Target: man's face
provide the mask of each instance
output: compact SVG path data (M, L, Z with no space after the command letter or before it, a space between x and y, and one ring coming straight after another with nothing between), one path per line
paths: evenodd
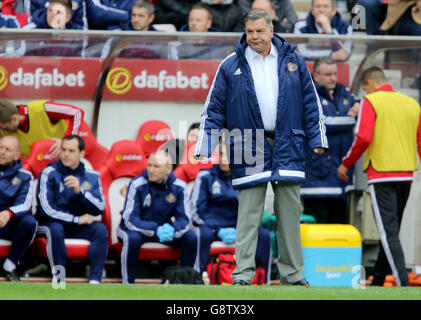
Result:
M265 18L262 18L254 21L249 20L246 24L246 40L251 49L255 51L260 54L267 53L267 55L270 51L271 45L271 40L273 36L273 28L272 30L268 28Z
M195 129L190 130L187 135L187 144L195 143L196 142L199 130L198 128L193 128Z
M11 120L7 122L3 123L4 122L0 122L0 129L12 132L16 132L19 126L19 119L17 115L15 114L16 115L12 115Z
M16 139L6 136L0 139L0 165L8 165L12 163L14 161L19 159L20 155L19 146L16 140Z
M74 169L78 167L81 159L84 155L84 151L80 151L79 148L79 144L77 139L72 139L70 140L62 140L61 144L60 155L61 162L62 162L64 166L69 168Z
M313 74L315 82L319 85L326 88L328 90L333 90L336 86L338 69L336 64L331 64L321 63L319 66L318 71Z
M68 21L70 21L71 17L71 13L63 4L59 3L53 3L55 2L49 4L49 6L47 10L47 24L53 29L65 29L65 26Z
M212 22L207 11L203 9L194 9L190 11L189 16L189 30L192 32L207 32L208 30L211 26Z
M273 9L269 0L254 0L252 4L252 10L263 10L267 12L273 18L275 15L275 13Z
M171 164L168 163L168 158L166 157L161 153L153 153L148 159L148 164L147 169L148 177L149 181L157 183L160 183L164 181L171 172L172 168Z
M227 153L227 148L225 145L221 145L220 150L219 158L219 162L220 170L224 172L230 172L229 161Z
M133 7L131 13L131 22L134 29L138 31L148 31L149 27L149 25L153 22L154 18L154 14L150 15L147 9L145 8Z
M311 12L314 18L316 18L321 14L327 16L331 21L334 16L335 16L336 12L336 8L332 5L332 0L313 0L313 4L311 10Z

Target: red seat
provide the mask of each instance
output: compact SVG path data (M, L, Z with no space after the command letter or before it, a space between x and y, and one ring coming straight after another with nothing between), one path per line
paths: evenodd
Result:
M89 163L94 170L99 170L102 166L108 154L109 150L105 147L98 143L97 139L96 139L87 123L84 120L80 129L79 134L85 142L85 158Z
M36 180L42 171L49 163L58 160L58 157L53 157L49 151L51 147L55 144L54 140L41 139L43 140L39 140L32 144L30 152L27 159L23 165L23 168L31 172Z
M196 177L200 170L208 169L219 163L218 147L214 152L210 158L205 160L195 160L194 155L195 142L187 146L184 153L180 163L174 171L176 177L188 183L189 183L196 179Z
M116 231L120 223L121 217L120 212L123 208L128 185L133 178L141 173L147 167L147 163L141 147L136 141L122 140L113 144L107 159L103 167L99 171L104 194L107 203L104 214L107 227L109 231L109 256L113 259L120 259L122 245L118 240ZM158 243L146 243L140 248L139 258L143 260L177 260L179 256L180 250L175 248Z
M150 154L157 150L160 146L173 138L173 134L171 129L168 124L162 121L155 120L151 120L143 123L139 129L138 134L136 140L141 146L147 159Z
M8 257L10 251L11 245L11 241L3 239L0 239L0 257L4 258Z

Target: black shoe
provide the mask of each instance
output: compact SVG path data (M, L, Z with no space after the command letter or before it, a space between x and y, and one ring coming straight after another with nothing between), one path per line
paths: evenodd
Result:
M5 274L7 279L12 282L21 282L20 277L16 271L16 269L15 269L10 272L6 271L4 271Z
M308 281L304 278L301 279L293 283L291 283L291 285L298 286L304 286L309 287L310 285Z
M235 280L233 283L233 285L249 285L249 283L248 283L244 280Z

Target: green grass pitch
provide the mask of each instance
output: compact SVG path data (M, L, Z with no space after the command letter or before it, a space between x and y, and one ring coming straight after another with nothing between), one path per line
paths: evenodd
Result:
M357 289L349 287L318 287L314 286L309 288L292 286L237 286L223 285L219 286L185 285L138 284L134 285L111 284L91 285L84 283L66 283L65 289L54 289L51 283L19 283L1 282L0 287L0 300L243 300L364 300L421 300L421 287L364 287Z

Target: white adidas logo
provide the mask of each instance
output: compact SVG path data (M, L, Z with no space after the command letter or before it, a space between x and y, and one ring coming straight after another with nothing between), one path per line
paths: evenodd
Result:
M242 73L239 67L234 73L234 75L241 75Z

